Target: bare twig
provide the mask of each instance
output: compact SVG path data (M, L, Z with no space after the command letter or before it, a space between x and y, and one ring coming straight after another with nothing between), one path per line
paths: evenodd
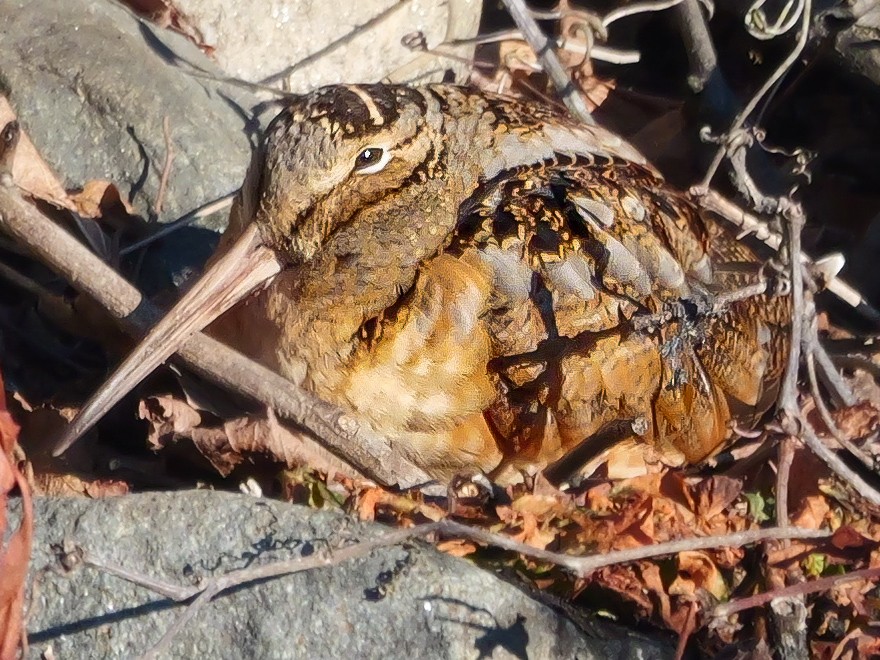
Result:
M852 406L857 402L856 398L848 384L844 381L824 346L819 341L817 335L810 334L804 339L811 344L808 350L812 351L824 383L836 399L839 405Z
M602 17L602 25L606 28L614 22L637 14L661 11L676 6L688 0L655 0L649 1L632 3L625 6L616 8Z
M740 230L739 238L750 235L776 252L781 248L782 237L770 227L768 223L755 215L744 210L734 202L726 198L714 190L705 190L694 186L690 191L700 206L716 214ZM839 277L835 276L825 281L825 288L834 295L870 320L880 319L880 312L871 308L869 303L850 285ZM813 262L808 255L801 253L800 258L802 265L811 266Z
M503 0L505 6L527 41L535 52L544 70L548 74L566 106L575 118L586 124L596 125L577 87L568 74L553 49L553 41L543 34L525 4L524 0Z
M800 430L800 439L835 473L861 496L875 506L880 506L880 493L857 473L846 465L843 460L822 441L809 424L803 423Z
M637 2L613 9L607 14L597 19L598 24L604 29L613 23L624 18L644 13L657 12L676 6L684 0L649 0L642 2ZM558 5L556 9L543 11L533 9L529 10L530 15L537 20L556 20L568 17L580 18L584 22L593 22L596 17L590 12L569 7L563 10Z
M790 526L788 501L788 490L790 471L794 455L794 438L787 436L779 443L778 450L778 458L776 488L776 522L779 527L786 528Z
M787 221L786 226L788 238L789 274L791 281L791 328L789 354L779 396L781 409L793 419L797 418L800 412L797 399L798 393L797 388L804 320L804 279L799 257L801 253L801 234L805 221L802 208L799 204L785 200L778 200L782 206L782 213Z
M625 50L614 48L600 44L592 44L588 49L587 44L582 41L567 38L563 36L555 39L556 48L578 55L589 55L590 59L615 64L632 64L640 61L640 52L632 50ZM479 45L513 40L524 41L522 33L518 28L517 29L503 30L448 42L446 46L454 46L474 44ZM446 57L459 57L445 52L438 47L427 51L433 54ZM493 68L498 67L495 63L487 65Z
M676 9L683 28L682 33L690 66L688 80L689 85L694 92L701 92L717 69L717 55L705 21L702 15L702 9L698 0L684 0Z
M154 207L154 211L157 216L161 214L171 170L175 155L170 128L170 118L166 115L163 119L163 130L166 153L155 202Z
M829 411L819 388L818 380L816 372L816 361L814 347L814 342L805 340L804 348L808 373L808 377L812 396L819 414L834 439L870 470L874 470L874 461L852 442L841 433ZM815 327L808 333L815 337ZM812 323L815 323L815 315Z
M544 550L516 541L509 537L446 519L410 528L391 531L377 538L359 542L345 547L320 551L312 555L234 571L208 580L197 586L181 586L159 580L87 556L82 557L84 564L142 586L177 602L197 598L145 657L154 658L166 651L174 636L188 622L212 599L223 592L235 587L256 581L339 564L345 561L366 556L376 549L393 545L415 538L436 534L467 539L517 553L562 567L583 578L604 567L688 551L721 547L734 547L774 539L819 539L829 537L829 532L798 528L772 528L752 530L726 535L690 538L584 557L575 556Z
M707 621L713 618L726 618L741 611L765 605L774 599L795 595L806 595L826 591L845 583L860 580L875 580L880 578L880 568L870 568L855 571L842 575L823 578L797 584L740 599L733 600L715 607Z
M156 241L169 235L173 232L200 219L229 208L239 190L235 190L217 199L207 203L164 225L159 229L148 236L125 247L120 250L120 255L124 256L132 252L149 245Z
M736 116L727 133L727 140L735 139L736 134L741 130L745 121L752 113L760 102L774 86L788 71L803 51L806 45L809 34L809 23L811 15L811 0L805 0L805 5L803 10L801 27L798 39L792 51L752 97L742 110ZM722 144L718 149L699 187L704 190L708 190L712 180L729 148L727 144Z

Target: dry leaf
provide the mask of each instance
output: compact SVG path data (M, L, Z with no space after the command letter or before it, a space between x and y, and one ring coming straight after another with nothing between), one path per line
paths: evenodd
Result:
M698 590L706 591L719 600L725 599L728 594L728 588L720 571L709 554L703 551L686 551L678 554L678 574L669 588L669 594L683 596L693 601L698 599Z
M864 438L877 430L880 425L880 412L869 401L863 401L853 406L832 411L832 416L840 432L845 438L852 439Z
M148 443L156 449L160 449L180 435L189 436L201 422L201 415L186 403L169 395L150 396L139 403L139 418L149 421Z
M13 178L17 186L32 197L43 200L57 207L74 210L74 206L63 187L58 178L44 160L22 129L15 152L13 167ZM16 118L15 112L5 97L0 96L0 128Z
M79 192L73 194L69 197L73 203L78 214L86 218L100 218L109 214L126 215L135 215L134 209L121 195L116 185L106 180L91 180L85 184Z
M15 658L24 633L23 622L24 597L28 563L30 558L33 529L33 514L30 490L16 463L13 451L16 445L19 428L7 409L2 377L0 375L0 659ZM11 533L4 548L1 541L6 537L8 495L18 485L22 499L22 519L17 530Z
M724 476L717 475L701 481L693 489L696 513L705 521L723 513L739 496L742 490L742 481Z
M189 438L198 450L222 476L227 476L249 456L261 456L291 468L302 464L330 475L339 473L354 479L364 478L360 474L311 438L280 423L271 410L263 417L246 415L225 421L219 426L202 426L203 416L186 401L170 395L160 395L147 398L140 402L139 415L150 423L147 439L154 448L159 449L182 438Z
M41 495L66 497L75 496L85 496L94 499L104 497L128 494L132 489L125 481L108 479L85 479L72 474L40 473L34 476L35 488Z
M439 542L436 546L438 550L447 554L457 557L464 557L473 554L477 549L476 544L469 540L457 539L451 539Z
M830 510L827 497L819 495L803 497L797 510L791 517L791 524L798 527L813 529L821 529L826 525Z

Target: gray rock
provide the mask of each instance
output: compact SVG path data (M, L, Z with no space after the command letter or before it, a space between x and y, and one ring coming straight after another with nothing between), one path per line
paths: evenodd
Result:
M345 657L394 659L432 657L465 658L659 658L672 656L672 648L606 623L590 624L590 633L518 588L467 562L440 553L421 541L406 545L379 549L367 557L238 588L208 604L174 639L167 656L224 658ZM111 575L84 567L68 573L41 568L57 565L51 546L65 542L78 545L95 558L177 584L193 584L200 578L316 552L387 532L387 528L358 523L338 512L323 512L247 496L204 491L193 491L100 499L36 499L37 526L30 576L42 575L28 624L32 658L51 651L56 658L127 658L146 652L181 615L183 607Z
M34 143L68 188L77 188L92 179L110 179L129 197L139 213L147 217L153 208L166 155L163 119L168 116L175 155L160 220L169 220L239 187L251 153L246 124L254 98L227 84L220 84L206 77L219 74L219 69L186 38L138 19L128 10L109 0L2 0L0 8L0 92L7 95ZM203 223L215 229L224 227L226 214L221 212Z
M833 46L824 56L845 71L867 82L874 87L880 85L880 8L875 0L853 0L846 3L832 3L832 7L823 11L821 6L813 25L816 39L832 40Z
M453 69L459 76L467 68L455 59L425 56L401 45L402 38L415 32L422 32L429 48L434 48L446 41L473 37L478 30L482 0L361 0L341 3L322 0L273 0L263 3L243 3L226 0L176 0L174 5L200 33L205 42L214 48L214 55L222 68L232 75L250 81L285 82L289 90L303 92L324 84L344 82L375 82L391 74L398 82L440 80L447 69ZM472 47L454 49L459 57L467 57L474 51Z

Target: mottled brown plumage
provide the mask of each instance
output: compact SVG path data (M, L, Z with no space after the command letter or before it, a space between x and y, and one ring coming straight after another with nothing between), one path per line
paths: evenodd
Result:
M418 87L372 85L327 87L292 101L269 126L263 151L256 156L219 252L223 253L254 217L264 241L280 255L286 266L268 288L236 307L215 323L212 332L249 355L364 420L424 469L442 478L462 469L494 470L503 464L544 466L614 422L634 419L642 437L669 463L698 462L726 443L732 418L748 424L771 405L783 366L788 299L757 296L717 309L717 296L757 281L761 264L755 256L665 183L632 147L601 128L581 126L549 110L449 85Z

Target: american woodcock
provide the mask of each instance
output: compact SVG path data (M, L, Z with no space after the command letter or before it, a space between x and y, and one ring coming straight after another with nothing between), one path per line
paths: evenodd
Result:
M602 128L581 125L551 110L451 85L407 86L330 86L292 100L269 126L262 151L255 158L217 254L224 254L254 222L259 240L274 251L282 269L269 285L228 312L211 327L214 335L371 425L418 465L439 478L461 470L547 464L621 420L671 464L700 461L722 447L731 434L731 421L750 423L772 404L784 364L789 307L786 297L730 295L760 281L762 261L686 198L670 188L634 148Z

